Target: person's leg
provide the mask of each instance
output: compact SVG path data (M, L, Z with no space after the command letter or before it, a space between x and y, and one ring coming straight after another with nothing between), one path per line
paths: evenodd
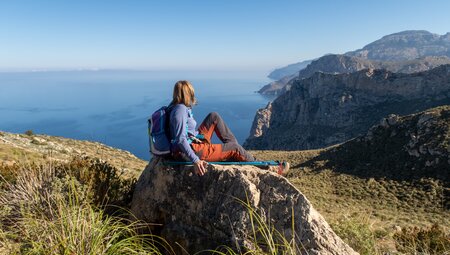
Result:
M225 152L232 151L234 152L233 157L238 161L254 161L256 160L254 156L247 152L237 141L233 141L233 142L224 143L222 149Z
M234 135L226 124L221 117L217 112L212 112L207 115L207 116L203 121L199 127L198 129L199 133L204 135L205 139L210 143L213 132L214 131L220 140L224 143L236 142L237 144L237 141Z
M211 162L212 161L255 161L255 158L238 144L236 141L235 143L215 144L202 143L200 144L192 144L193 149L200 158L200 159Z

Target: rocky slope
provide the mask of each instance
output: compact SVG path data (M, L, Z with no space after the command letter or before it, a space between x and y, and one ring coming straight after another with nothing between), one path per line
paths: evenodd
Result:
M353 175L367 177L387 178L397 180L418 180L422 178L431 178L440 180L450 185L450 104L426 110L416 114L402 116L391 114L384 118L377 124L371 127L367 133L328 151L323 157L328 159L330 168L339 169ZM450 210L450 197L447 197L446 204Z
M270 127L265 130L259 129L251 130L251 134L244 144L245 148L256 149L285 149L289 150L318 148L342 142L363 133L381 118L392 113L405 115L439 105L450 104L450 65L444 65L428 71L410 74L393 73L385 70L376 70L368 69L356 72L336 75L321 73L316 73L309 78L295 81L292 86L291 90L277 98L271 105L272 109L265 119L255 119L254 123L261 123L253 127Z
M0 131L0 165L7 165L20 164L25 166L31 163L43 163L49 160L60 161L66 162L77 156L84 156L101 159L107 162L118 169L122 169L126 177L137 177L147 163L147 162L138 158L130 152L115 148L96 142L77 140L60 137L34 134L30 135L22 134L16 134Z
M405 31L385 36L378 40L365 46L361 49L343 54L344 56L353 57L357 59L346 59L341 56L329 58L327 55L319 58L319 62L313 61L311 65L304 67L293 69L297 65L290 65L284 68L290 73L284 77L277 77L275 81L263 87L258 93L278 96L288 90L292 80L289 76L298 76L299 79L306 78L318 71L332 73L340 73L351 72L367 68L386 69L393 72L402 72L409 73L429 70L443 64L450 64L450 33L443 35L439 35L424 31L413 31ZM305 68L310 70L305 72ZM281 68L279 70L285 70Z
M318 161L326 162L322 167L341 173L365 179L374 178L378 180L383 179L399 182L418 188L416 194L423 193L427 195L418 195L414 198L421 201L415 208L424 206L431 208L435 207L450 211L450 105L445 105L414 114L405 116L391 114L369 129L367 133L338 146L327 149L319 155L308 160L301 164L300 167L311 167ZM398 201L409 199L410 194L396 194Z

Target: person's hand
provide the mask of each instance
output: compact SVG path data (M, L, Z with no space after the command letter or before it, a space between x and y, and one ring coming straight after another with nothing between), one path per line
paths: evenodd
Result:
M194 164L194 173L200 176L203 176L206 172L206 167L208 164L206 161L200 160L195 163Z

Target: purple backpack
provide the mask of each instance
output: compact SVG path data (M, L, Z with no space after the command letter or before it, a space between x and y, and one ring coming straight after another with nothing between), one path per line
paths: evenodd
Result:
M170 107L163 106L152 114L148 121L148 131L149 135L150 151L153 155L160 156L165 156L170 154L170 129L169 125L170 113Z

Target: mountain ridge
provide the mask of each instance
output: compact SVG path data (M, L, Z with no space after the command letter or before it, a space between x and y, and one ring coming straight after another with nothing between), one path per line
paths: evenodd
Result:
M346 56L355 57L354 61L359 62L367 68L371 68L370 65L375 65L375 68L384 68L394 72L406 72L408 73L428 70L440 65L450 63L450 32L443 35L434 34L424 30L408 30L384 36L380 39L368 44L361 49L347 52L343 54L331 54L337 56ZM342 70L343 63L338 63L334 62L326 63L326 59L331 60L327 54L315 60L309 65L297 70L298 76L290 74L291 77L282 77L266 85L257 92L262 94L273 95L280 95L289 89L289 82L295 78L300 79L308 77L301 73L310 68L309 73L318 71L335 73L342 72L353 72L354 68ZM402 69L395 66L407 66L409 65L409 69ZM440 59L425 59L428 57L442 58ZM323 64L317 66L317 60ZM278 71L281 72L283 68L279 68ZM381 62L387 62L384 66ZM407 63L412 61L417 63ZM324 64L328 68L323 68ZM358 70L365 69L360 67Z

